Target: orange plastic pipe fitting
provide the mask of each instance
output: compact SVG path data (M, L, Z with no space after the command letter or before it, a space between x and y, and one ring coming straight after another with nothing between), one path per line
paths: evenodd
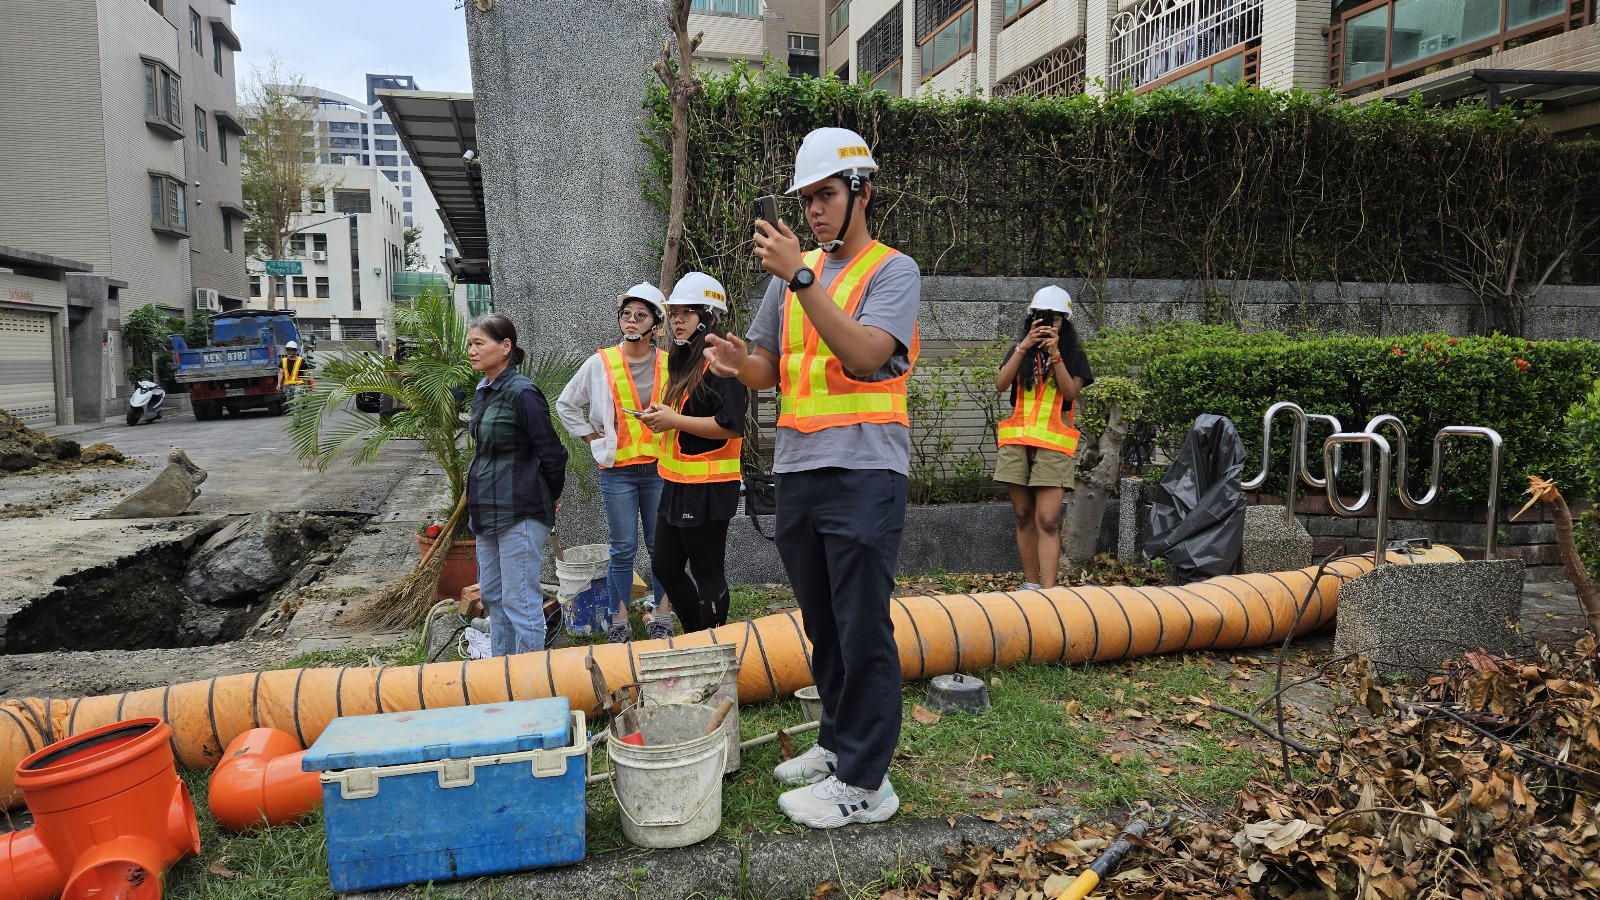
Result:
M256 728L242 733L228 745L223 759L210 776L208 798L211 813L221 826L235 832L296 821L323 802L319 773L302 771L301 765L305 752L290 734L274 728Z
M191 798L177 775L171 746L172 728L156 717L112 723L48 746L20 761L15 781L35 819L34 828L9 835L0 846L0 900L159 900L163 874L169 866L200 851L199 835Z
M738 646L740 703L757 702L811 685L810 650L798 609L777 614L666 640L572 647L496 658L405 667L299 669L231 675L119 695L64 700L17 699L0 702L0 806L13 806L12 761L59 737L134 715L160 716L173 726L173 749L185 766L212 767L223 759L225 749L238 735L265 726L292 734L297 746L309 746L335 717L564 696L577 708L591 709L598 703L584 658L592 657L611 685L637 682L638 653L727 642ZM1300 635L1332 622L1341 585L1373 568L1371 556L1337 560L1318 579L1316 567L1284 572L1225 576L1183 586L1119 587L1084 586L973 595L926 595L894 598L890 608L904 677L910 680L1028 661L1075 663L1124 659L1153 654L1260 646L1284 640L1294 622Z

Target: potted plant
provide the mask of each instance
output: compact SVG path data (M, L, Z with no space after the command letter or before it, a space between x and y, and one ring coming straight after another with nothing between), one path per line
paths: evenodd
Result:
M435 595L456 598L461 588L477 581L475 542L462 515L449 536L431 526L448 522L464 492L474 449L467 430L471 400L480 376L470 366L467 353L467 322L447 290L429 285L412 304L394 304L392 328L396 342L408 347L400 360L364 347L343 348L320 366L315 386L296 400L286 429L298 458L325 470L342 457L354 465L373 462L391 440L414 440L432 456L449 484L449 502L437 519L417 532L417 540L424 555L436 540L450 539L451 544ZM544 354L537 361L530 353L523 369L551 399L576 371L578 361L564 355ZM380 415L362 411L352 403L359 394L381 394L390 410ZM575 467L579 487L586 485L588 473ZM570 460L588 459L587 453L569 452Z

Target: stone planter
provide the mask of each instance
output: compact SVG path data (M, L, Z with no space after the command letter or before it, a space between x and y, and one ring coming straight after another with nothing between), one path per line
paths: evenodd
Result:
M435 592L435 599L456 599L460 597L462 589L479 581L474 539L454 541L447 551L446 559ZM424 558L436 541L419 532L415 537Z

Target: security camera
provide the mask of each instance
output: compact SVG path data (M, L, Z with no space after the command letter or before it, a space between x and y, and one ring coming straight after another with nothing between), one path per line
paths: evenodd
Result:
M476 151L472 149L467 149L462 156L463 160L469 163L473 162L477 156Z
M383 272L382 267L373 267L373 274L376 276L381 276Z

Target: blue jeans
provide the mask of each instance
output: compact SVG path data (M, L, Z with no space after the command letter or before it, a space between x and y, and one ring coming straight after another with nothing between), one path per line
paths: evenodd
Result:
M654 552L656 523L663 482L654 463L600 469L599 476L602 502L606 516L610 543L607 579L612 611L625 610L632 590L638 544L639 526L642 520L647 550ZM653 593L658 603L663 595L658 582Z
M494 657L545 650L546 627L540 583L540 572L550 527L532 518L523 518L495 535L476 535L476 552L482 600L489 617L491 653Z

